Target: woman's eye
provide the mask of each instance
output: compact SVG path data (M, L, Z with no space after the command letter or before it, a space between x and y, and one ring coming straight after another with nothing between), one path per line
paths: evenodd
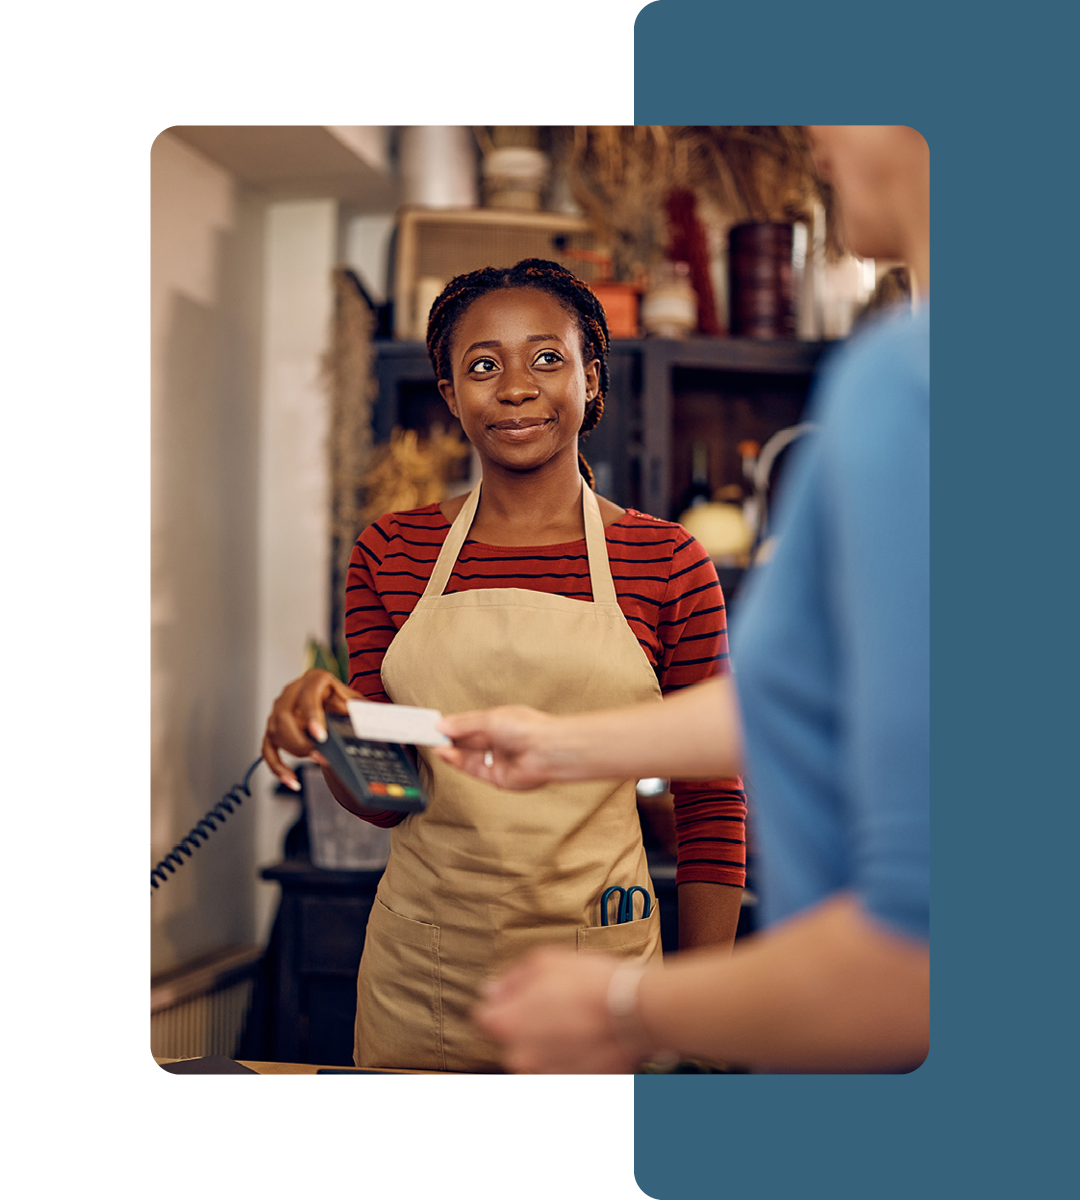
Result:
M559 354L551 350L541 351L536 360L536 365L547 366L553 366L563 361Z
M470 373L486 374L496 369L496 365L494 361L489 358L482 358L474 362L469 369Z

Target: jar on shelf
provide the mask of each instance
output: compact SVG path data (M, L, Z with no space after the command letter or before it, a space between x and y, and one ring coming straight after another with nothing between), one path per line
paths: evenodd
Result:
M402 183L402 200L403 204L438 209L475 207L478 202L476 182L477 151L474 137L467 126L407 126L402 129L399 146L399 166Z
M641 320L646 332L651 336L678 339L685 338L697 328L697 295L690 281L690 267L684 262L664 262L651 273L649 286L642 300Z
M614 339L633 339L638 337L639 327L641 288L638 284L605 280L598 280L587 284L600 301L604 309L610 337Z
M550 163L547 155L535 147L521 146L502 146L490 149L483 157L482 168L485 207L525 211L538 211L541 207L541 192L548 178Z
M755 222L734 226L729 233L729 326L731 335L759 339L794 339L796 334L793 258L794 227L791 223Z

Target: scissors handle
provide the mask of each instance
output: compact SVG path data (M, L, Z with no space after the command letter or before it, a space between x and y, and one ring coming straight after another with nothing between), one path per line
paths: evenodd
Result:
M616 885L608 888L603 892L601 899L601 927L609 926L608 900L613 894L618 893L619 901L616 913L616 923L622 923L626 896L626 890L620 886Z
M615 885L604 890L601 899L601 927L609 926L609 899L614 894L618 894L619 899L616 914L616 924L628 923L634 920L633 898L635 893L640 893L643 897L642 920L650 916L652 903L650 895L644 887L637 885L626 888Z
M634 884L626 890L621 907L620 923L630 922L634 919L633 902L634 893L640 893L643 897L643 904L642 919L649 918L651 911L651 896L645 888Z

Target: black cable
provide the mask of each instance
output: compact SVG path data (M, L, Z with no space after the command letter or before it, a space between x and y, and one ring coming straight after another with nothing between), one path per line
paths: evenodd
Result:
M151 889L157 889L160 883L166 881L209 836L243 801L244 796L250 797L249 780L262 761L261 755L247 770L242 783L234 785L222 798L189 832L151 871Z

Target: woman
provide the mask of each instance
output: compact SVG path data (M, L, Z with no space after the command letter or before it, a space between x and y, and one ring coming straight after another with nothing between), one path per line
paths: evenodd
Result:
M441 394L480 456L482 483L467 496L379 520L358 539L346 584L351 690L324 672L310 672L281 693L268 724L263 753L275 774L295 784L277 749L306 756L323 737L322 708L342 709L349 695L452 711L515 702L556 714L648 701L711 675L727 657L723 602L715 571L701 547L679 526L629 511L593 494L591 473L578 452L579 434L594 427L603 412L608 336L602 307L588 287L555 263L528 259L510 270L485 269L453 280L431 309L427 343ZM360 809L328 769L327 780L341 804L365 819L394 827L391 854L370 919L358 981L356 1064L469 1071L498 1069L497 1051L467 1019L479 986L492 972L538 943L605 951L645 961L661 955L658 905L625 924L603 922L599 902L607 887L637 885L654 897L638 822L634 779L551 786L523 798L468 778L422 749L420 769L432 802L423 814L376 813ZM676 798L680 844L680 926L686 944L731 947L743 883L745 801L738 779L680 785Z

